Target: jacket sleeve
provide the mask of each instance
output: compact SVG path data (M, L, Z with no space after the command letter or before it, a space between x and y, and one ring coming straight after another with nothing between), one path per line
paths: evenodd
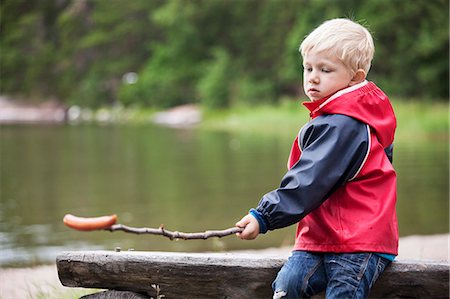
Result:
M300 133L300 145L302 152L300 159L285 175L282 180L279 188L264 195L256 208L251 210L252 214L257 218L259 222L263 221L262 232L288 226L298 222L309 213L320 206L329 196L333 192L356 174L364 161L369 149L369 132L366 124L344 115L335 114L320 116L311 121Z

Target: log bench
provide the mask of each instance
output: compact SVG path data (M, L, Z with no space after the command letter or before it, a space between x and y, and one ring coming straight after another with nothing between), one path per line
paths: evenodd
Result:
M219 298L271 298L272 292L270 285L286 259L271 256L227 253L184 253L124 251L120 252L108 251L68 251L57 255L57 266L59 279L64 286L103 289L110 290L84 296L89 299L108 298ZM370 298L449 298L449 274L450 266L447 262L407 261L399 260L394 262L386 269L373 288Z

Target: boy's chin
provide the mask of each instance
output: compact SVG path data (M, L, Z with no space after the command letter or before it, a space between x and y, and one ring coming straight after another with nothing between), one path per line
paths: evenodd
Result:
M312 102L318 101L322 99L324 97L320 96L319 95L319 94L314 95L310 94L307 94L308 99Z

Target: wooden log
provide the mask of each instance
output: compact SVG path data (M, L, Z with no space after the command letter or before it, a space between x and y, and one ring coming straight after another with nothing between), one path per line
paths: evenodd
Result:
M128 291L106 290L108 291L103 291L87 295L80 297L80 299L148 299L153 298L146 295Z
M135 292L155 298L162 295L166 298L270 298L272 293L271 288L271 283L285 260L281 258L243 254L217 253L190 253L144 252L130 251L122 252L100 251L72 251L61 253L57 258L57 265L59 278L63 286L108 289ZM404 261L397 261L389 266L375 285L371 293L371 297L378 298L396 298L400 297L419 298L449 298L449 275L450 265L446 262Z

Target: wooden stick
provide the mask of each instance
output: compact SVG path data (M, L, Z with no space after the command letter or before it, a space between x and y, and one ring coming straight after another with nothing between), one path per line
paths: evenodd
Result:
M171 240L178 239L188 240L197 239L207 239L212 237L216 237L220 238L226 236L238 233L243 231L245 229L241 228L235 227L223 230L210 230L203 232L189 233L174 231L165 230L163 224L158 228L148 228L144 227L140 228L132 227L120 224L115 224L105 229L111 232L118 231L123 231L128 233L141 234L149 234L165 236Z
M207 239L213 237L223 237L241 232L245 229L236 227L223 230L211 230L203 232L193 233L186 233L182 232L165 230L163 224L158 228L148 228L144 227L140 228L132 227L120 224L116 224L117 218L115 214L107 216L93 217L81 217L70 214L65 214L63 221L65 225L71 228L83 231L103 230L107 230L111 232L116 231L123 231L128 233L141 234L149 234L165 236L171 240L178 239L182 239L186 240L191 239Z

